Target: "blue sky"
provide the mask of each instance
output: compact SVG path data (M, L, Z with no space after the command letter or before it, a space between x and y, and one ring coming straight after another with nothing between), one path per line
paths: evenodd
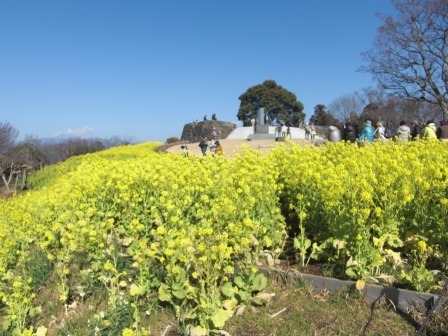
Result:
M375 86L370 75L355 71L363 64L359 53L372 48L380 23L374 13L393 13L391 2L387 0L287 0L272 1L262 0L167 0L163 1L141 0L0 0L0 122L10 122L20 133L20 139L29 136L43 138L67 135L106 138L117 136L140 142L153 140L164 141L171 136L180 137L184 124L216 113L219 120L237 122L238 97L250 87L271 79L295 94L303 104L308 119L317 104L328 105L335 99L363 88Z

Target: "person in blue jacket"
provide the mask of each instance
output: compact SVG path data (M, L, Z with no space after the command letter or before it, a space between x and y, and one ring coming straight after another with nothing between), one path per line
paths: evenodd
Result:
M363 129L359 135L359 139L361 142L365 142L366 140L369 142L373 142L374 140L374 132L375 130L370 120L366 120L364 124L364 128Z

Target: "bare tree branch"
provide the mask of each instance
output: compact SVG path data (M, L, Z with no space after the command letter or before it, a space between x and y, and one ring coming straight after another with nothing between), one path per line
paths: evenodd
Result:
M17 138L19 133L10 123L6 122L7 123L0 123L0 153L4 153L7 149L14 145L15 141Z
M354 115L358 115L362 112L361 101L359 95L355 93L351 94L348 94L335 99L329 104L329 113L341 122L344 123L348 120Z
M386 16L379 16L383 23L379 29L373 50L363 53L363 57L369 63L360 70L370 72L381 86L390 93L402 98L415 101L424 101L437 105L442 109L445 119L448 115L448 0L394 0L394 6L397 11L396 17Z

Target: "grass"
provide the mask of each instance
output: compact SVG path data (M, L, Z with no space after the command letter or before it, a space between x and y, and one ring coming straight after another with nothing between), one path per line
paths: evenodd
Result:
M343 291L331 293L325 290L314 289L307 284L299 281L287 283L280 277L273 277L270 286L263 292L275 294L271 302L264 306L246 307L242 315L231 318L223 329L233 336L260 336L341 335L391 335L395 336L408 335L415 335L426 316L426 312L416 309L409 312L397 311L395 307L384 302L376 304L361 296L358 292ZM100 282L83 275L84 268L89 267L84 254L74 254L70 271L70 299L67 307L58 300L57 285L58 281L53 265L42 250L36 248L30 252L30 258L20 261L15 271L25 278L29 277L33 279L30 284L36 293L35 305L40 307L41 312L29 320L35 326L44 325L49 329L47 336L77 335L81 336L100 335L120 335L122 329L131 325L133 321L133 310L129 305L121 304L114 310L107 310L107 293ZM139 307L141 312L140 317L141 324L154 335L175 336L185 335L184 329L175 318L173 312L148 302L148 307ZM448 308L444 305L441 315L434 315L422 335L448 336ZM81 288L86 295L80 298L76 288ZM0 316L0 325L4 320ZM0 335L4 334L0 328Z
M276 294L266 306L246 307L242 315L232 317L223 329L233 336L258 336L343 335L401 335L415 335L426 316L426 312L418 309L408 312L397 311L391 303L383 302L376 304L361 296L358 292L342 291L331 293L325 290L315 289L299 280L287 283L282 277L271 277L271 285L263 292ZM107 310L107 292L100 283L82 275L87 256L80 254L74 255L70 271L70 285L71 291L68 306L64 306L58 299L57 286L58 279L54 271L54 265L46 258L46 254L41 249L35 249L30 252L30 259L19 261L16 273L34 279L30 284L36 291L35 305L40 306L41 312L30 321L34 325L45 325L48 329L47 336L79 335L87 336L92 335L120 335L123 328L131 326L133 321L133 310L129 304L120 304L113 310ZM152 303L149 299L147 307L139 307L141 325L151 332L151 335L180 336L185 335L184 328L175 318L172 312ZM422 335L448 336L448 308L444 306L440 315L434 315ZM86 296L82 297L75 290L80 287ZM4 319L0 316L0 326Z
M313 289L308 285L301 283L282 285L276 282L267 290L276 293L275 299L269 305L255 309L247 309L243 315L232 318L225 328L231 335L245 336L266 335L288 335L293 336L310 335L414 335L418 329L425 316L416 312L406 314L391 308L385 303L375 304L355 292L344 291L332 293L325 291ZM448 320L448 314L445 306L444 316L437 316L433 319L423 335L448 335L446 328Z

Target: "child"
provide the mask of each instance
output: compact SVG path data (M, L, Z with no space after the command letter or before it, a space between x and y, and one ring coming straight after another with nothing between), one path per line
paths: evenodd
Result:
M216 151L216 152L218 155L222 155L224 154L222 146L219 141L215 141Z
M183 145L182 144L181 148L183 156L188 157L188 149L186 145L185 146Z

